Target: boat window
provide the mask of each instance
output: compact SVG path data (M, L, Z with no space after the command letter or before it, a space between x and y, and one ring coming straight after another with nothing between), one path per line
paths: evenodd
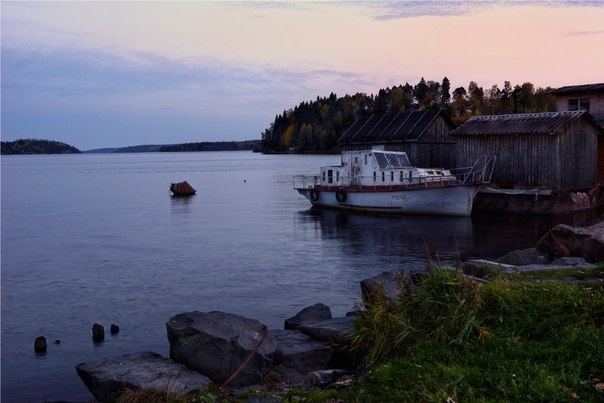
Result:
M336 171L336 182L339 182L340 180L340 172L338 171Z
M322 173L322 182L325 182L326 180L326 174L324 170Z
M385 182L385 173L386 172L382 171L382 182Z
M393 182L394 182L394 171L391 171L391 175L389 176L391 176L390 181Z
M401 183L404 181L404 171L400 171L400 179L399 179Z
M401 167L410 166L411 164L406 154L390 154L390 158L389 159L391 163L391 165L397 167Z
M410 166L411 164L406 154L404 153L374 153L374 154L379 166L383 169L389 167L399 168L406 167Z
M374 154L380 168L384 169L385 168L388 166L388 161L384 154L378 153L376 153Z
M376 182L377 178L377 174L375 170L373 173L373 181Z
M333 170L329 169L331 170L328 170L328 183L333 183Z
M357 164L358 164L358 158L356 155L354 158L354 163Z

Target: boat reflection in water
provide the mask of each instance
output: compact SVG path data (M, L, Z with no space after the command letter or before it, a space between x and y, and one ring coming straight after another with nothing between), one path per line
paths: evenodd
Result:
M389 215L373 215L313 207L308 210L299 212L302 219L314 220L322 241L328 244L334 254L338 254L344 262L350 259L358 259L370 264L378 264L385 270L389 265L397 269L402 268L415 271L425 271L427 259L452 263L457 259L460 252L470 249L473 241L472 219L468 217Z
M342 262L361 261L371 265L376 264L385 269L389 267L414 271L422 271L426 269L428 260L438 264L456 265L470 258L495 259L513 250L530 248L534 246L543 235L557 224L564 224L585 226L592 225L598 221L597 215L579 215L556 217L486 214L475 214L470 217L378 215L364 214L314 207L298 213L301 220L312 220L316 223L315 230L320 234L321 242L327 244L333 259L337 254Z

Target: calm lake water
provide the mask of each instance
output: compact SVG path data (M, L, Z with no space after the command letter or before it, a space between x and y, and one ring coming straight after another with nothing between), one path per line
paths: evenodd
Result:
M558 220L490 215L469 218L372 216L311 209L309 202L292 189L292 174L317 174L320 165L339 164L339 156L260 155L249 152L203 152L193 153L95 154L49 156L2 156L1 161L1 332L1 402L85 401L92 397L76 374L75 364L138 351L154 351L168 357L169 353L165 324L173 315L194 310L231 312L260 320L271 328L282 328L284 320L305 307L320 302L330 306L334 316L342 316L360 300L359 282L390 268L424 271L427 255L446 264L467 257L496 257L514 249L530 247L558 221L586 225L590 218L568 217ZM199 191L191 198L171 198L168 191L170 182L186 180ZM106 338L102 344L92 343L91 328L94 323L105 325ZM33 345L36 336L45 336L49 343L47 354L35 355ZM108 335L112 322L121 327L118 336Z

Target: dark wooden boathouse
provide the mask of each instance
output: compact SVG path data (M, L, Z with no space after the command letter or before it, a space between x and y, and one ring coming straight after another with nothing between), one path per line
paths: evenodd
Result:
M555 214L569 212L602 204L598 185L598 139L604 132L594 121L592 116L586 111L480 116L473 117L450 133L457 141L457 166L470 166L479 155L495 155L497 159L492 179L493 187L484 189L476 200L475 208L508 210L514 212L538 212L534 205ZM498 196L492 204L493 197L488 197L489 192Z
M556 98L556 107L557 111L573 111L584 110L588 112L593 116L595 123L604 129L604 83L597 83L593 84L588 84L564 86L551 92ZM604 182L604 136L599 136L598 147L598 178L600 182Z
M392 112L363 116L359 117L338 141L343 150L359 150L368 149L376 145L384 146L386 151L402 151L406 152L412 164L421 167L442 167L446 168L454 166L456 162L455 149L455 139L450 137L450 133L456 126L443 109L428 109L420 111Z

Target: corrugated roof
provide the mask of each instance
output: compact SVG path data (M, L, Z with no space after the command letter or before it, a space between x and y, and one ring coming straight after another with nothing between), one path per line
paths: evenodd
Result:
M585 116L594 121L586 111L574 111L572 112L556 112L542 113L520 114L496 115L475 116L471 118L459 127L451 132L451 135L522 135L553 134L564 128L572 122Z
M363 116L357 119L338 141L339 144L386 143L390 142L413 141L417 141L437 117L442 113L449 125L453 128L454 124L442 110L438 109L429 109L422 111L393 112Z
M567 86L561 87L551 92L555 95L567 95L596 92L604 92L604 83L598 83L594 84L590 84L578 85Z

